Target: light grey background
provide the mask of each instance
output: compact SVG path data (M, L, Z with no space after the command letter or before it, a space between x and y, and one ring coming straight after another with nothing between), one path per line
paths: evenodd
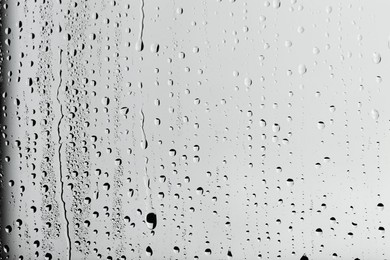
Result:
M332 1L309 0L273 1L208 0L200 1L169 1L2 0L2 180L1 244L3 258L16 259L228 259L299 259L305 254L311 259L390 259L389 227L390 113L388 108L390 55L389 2L384 0ZM151 217L154 213L158 222L151 224Z

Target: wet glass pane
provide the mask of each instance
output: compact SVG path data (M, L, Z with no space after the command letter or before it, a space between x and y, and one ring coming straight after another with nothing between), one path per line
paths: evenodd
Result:
M258 1L224 0L1 0L0 36L1 128L0 179L1 259L86 259L249 259L352 259L390 259L390 242L386 230L390 228L390 215L387 207L390 202L390 112L388 98L390 94L390 15L390 2L383 0L262 0Z

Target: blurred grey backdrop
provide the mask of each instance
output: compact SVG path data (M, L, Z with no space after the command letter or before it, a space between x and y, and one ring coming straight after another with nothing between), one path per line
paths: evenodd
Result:
M390 2L383 0L274 0L270 1L214 0L193 1L121 0L1 0L1 257L7 259L302 259L366 259L390 259L389 223L390 177L390 112L388 99L390 94L390 33L388 29Z

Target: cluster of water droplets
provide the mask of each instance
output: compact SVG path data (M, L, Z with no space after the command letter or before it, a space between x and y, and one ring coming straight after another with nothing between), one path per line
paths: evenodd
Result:
M390 37L381 29L389 20L385 11L390 5L382 2L276 0L266 1L215 0L209 1L45 0L2 0L0 28L2 33L0 61L1 69L1 259L338 259L387 259L389 240L385 231L390 224L387 216L390 140L387 107L387 70L390 51Z

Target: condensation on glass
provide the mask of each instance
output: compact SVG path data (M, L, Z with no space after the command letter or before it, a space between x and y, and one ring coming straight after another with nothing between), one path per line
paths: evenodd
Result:
M390 33L388 29L390 2L382 0L324 0L268 0L252 1L230 0L159 0L1 0L1 92L1 259L249 259L390 259L389 227L390 173L390 111L388 106L390 93Z

